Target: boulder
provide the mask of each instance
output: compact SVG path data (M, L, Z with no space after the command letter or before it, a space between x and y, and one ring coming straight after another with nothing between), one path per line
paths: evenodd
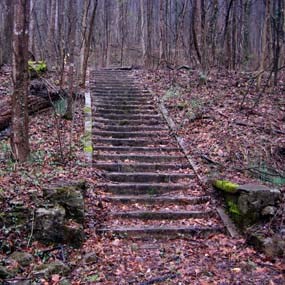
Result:
M56 261L46 264L42 264L35 267L33 271L33 275L37 277L43 277L47 279L51 277L54 274L58 274L62 276L66 276L69 273L70 269L67 265L60 261Z
M32 263L34 259L32 255L28 253L24 252L18 252L18 251L13 253L9 256L9 260L13 260L17 262L20 266L24 267L28 266Z
M91 252L86 254L85 254L83 258L83 263L87 265L90 264L97 263L98 261L98 257L97 253L93 252Z
M272 206L268 206L264 208L263 207L261 214L262 216L266 217L271 216L271 217L275 215L277 211L277 207Z
M281 192L275 189L271 189L265 186L256 184L252 184L238 185L227 181L221 180L216 180L213 182L213 186L221 191L222 191L226 201L229 213L236 223L243 228L244 228L257 222L263 218L269 217L275 214L277 210L278 203L281 196Z
M45 242L61 243L63 240L63 226L65 222L65 215L66 211L62 206L58 205L52 208L40 208L36 210L35 221L35 235L36 239Z
M83 226L75 222L70 220L64 225L63 230L63 242L70 245L75 248L79 248L82 244L84 240L84 231Z
M66 211L66 217L72 219L81 224L84 220L84 200L85 182L78 182L76 183L71 183L69 184L65 183L59 184L61 183L51 185L43 189L43 194L45 199L54 204L58 204L64 207Z
M30 209L28 206L24 205L23 201L15 200L13 200L9 202L10 209L4 216L4 221L7 226L15 225L20 226L26 226L28 223L31 213Z
M0 279L4 279L9 278L13 276L13 273L9 271L6 267L0 265Z
M268 237L261 233L255 232L250 232L250 231L246 234L248 234L247 242L252 245L257 249L263 252L268 258L273 259L277 257L284 257L285 255L285 239L283 239L280 235L276 234L270 237Z

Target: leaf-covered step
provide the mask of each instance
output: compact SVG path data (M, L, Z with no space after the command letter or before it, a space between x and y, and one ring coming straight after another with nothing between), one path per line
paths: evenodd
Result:
M100 114L118 114L129 115L138 114L148 115L146 114L153 115L157 115L158 113L157 111L151 110L132 109L128 109L120 110L116 108L112 109L106 109L98 107L96 107L96 109L95 113Z
M104 162L96 160L93 164L94 167L107 171L119 171L123 172L152 171L172 171L184 169L185 170L189 168L189 164L187 163L178 163L180 164L174 163L126 163L120 162L122 163L114 162Z
M165 122L160 118L150 119L146 121L147 120L139 119L112 119L95 117L94 116L93 121L99 123L104 123L108 125L121 126L146 126L163 125Z
M168 131L154 131L136 132L120 132L110 131L94 130L93 133L94 135L104 137L123 138L138 138L151 137L166 136L168 133Z
M151 98L151 96L147 94L143 95L138 91L132 90L112 90L104 89L98 90L100 89L94 89L96 90L91 90L96 97L99 98L115 98L119 99L120 98L126 100L126 99L137 98L146 100Z
M129 161L150 162L156 163L159 162L173 162L177 161L181 162L186 159L184 155L161 155L137 154L99 154L94 157L98 160L105 161L103 160L120 161L129 160Z
M198 211L172 211L168 210L152 211L143 211L139 210L137 211L113 212L112 216L116 218L133 219L154 220L168 219L175 220L180 219L197 218L201 218L210 217L214 215L214 211L210 210Z
M107 145L114 146L142 146L159 145L168 145L171 143L167 137L151 138L135 138L131 139L127 138L111 138L97 137L93 136L93 141L94 143Z
M144 121L155 119L153 120L158 120L162 121L161 115L159 114L156 115L152 114L153 115L147 114L148 115L140 114L111 114L105 113L107 114L100 114L100 117L112 120L140 120ZM93 117L95 118L99 116L97 114L96 116L93 112Z
M139 106L145 106L154 105L154 102L150 99L152 98L147 99L138 97L127 98L127 99L111 97L93 97L92 100L96 106L97 102L99 104L110 104L110 106L116 105L121 106L126 106L132 104L130 105Z
M134 194L132 195L139 194L137 195L144 194L155 195L159 194L166 193L173 191L182 190L186 190L189 188L189 184L172 183L174 184L166 183L113 183L102 183L97 185L99 187L106 191L116 194Z
M182 151L178 148L176 147L153 147L155 146L149 147L137 147L119 146L94 146L93 149L95 151L107 151L126 152L140 152L144 153L163 152L178 152Z
M148 183L152 182L161 183L178 182L183 179L191 179L196 176L192 175L194 174L174 173L164 173L142 172L134 172L130 173L114 172L108 172L110 173L105 173L105 176L112 181L117 182L129 182L144 183L148 182Z
M142 227L138 226L134 227L112 227L102 228L98 230L98 233L104 234L108 234L117 235L118 237L125 238L129 237L148 238L158 237L163 238L174 238L186 236L200 236L204 237L211 234L216 233L220 233L225 232L225 228L222 226L216 225L214 226L175 226L152 226Z
M135 203L156 204L171 204L186 205L201 204L210 201L210 196L196 196L198 197L192 196L167 196L145 195L120 195L122 196L115 195L111 195L113 196L109 196L103 197L103 201L115 203L123 203L128 204Z
M126 132L153 131L166 131L169 129L164 126L117 126L99 123L95 123L97 122L93 123L93 127L102 130L114 132Z
M154 108L153 104L131 104L127 102L125 102L129 104L110 104L112 103L107 104L101 101L96 101L93 103L97 106L95 107L98 108L106 110L114 110L114 108L117 110L137 110L141 111L146 110L146 111L151 110L156 111L156 108Z

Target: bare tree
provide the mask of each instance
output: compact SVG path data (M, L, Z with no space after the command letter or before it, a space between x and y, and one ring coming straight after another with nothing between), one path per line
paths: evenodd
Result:
M29 78L28 71L28 51L29 29L30 0L14 0L14 19L13 42L13 85L14 87L12 97L12 122L11 145L12 151L15 159L21 162L26 161L30 153L28 127L28 109L27 102Z

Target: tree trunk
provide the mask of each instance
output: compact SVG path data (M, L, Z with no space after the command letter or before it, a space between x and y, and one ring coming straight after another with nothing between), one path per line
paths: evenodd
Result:
M193 40L194 46L197 56L199 63L201 63L201 55L198 43L197 35L196 31L196 27L195 22L196 24L196 18L195 20L197 13L197 0L193 0L192 13L191 23L192 31Z
M84 39L83 44L83 60L82 65L81 82L81 86L85 87L86 75L88 65L88 61L90 52L91 39L93 31L94 24L95 22L95 18L97 7L98 1L96 0L93 7L92 14L90 20L88 32L85 35L86 38Z
M270 0L266 0L268 1L265 1L265 10L266 8L265 16L262 33L262 49L260 63L258 71L257 84L257 89L259 92L260 88L261 82L264 69L266 55L267 37L267 33L268 23L270 16L270 7L271 5Z
M160 30L159 49L159 66L163 68L166 66L166 55L165 53L167 49L166 48L166 19L164 9L165 0L160 0L160 15L159 13L160 19L159 26ZM167 6L167 1L166 4Z
M69 90L69 94L67 98L67 107L66 111L64 115L64 118L68 120L72 120L73 116L73 99L74 85L74 81L75 75L74 77L75 69L75 53L74 55L75 50L76 30L76 9L74 1L70 1L69 4L69 9L68 13L69 21L69 32L68 36L69 48L69 54L68 63L69 63L68 70L68 77L69 87L68 85Z
M30 153L28 127L28 111L27 102L29 78L28 69L28 54L29 24L30 4L30 0L14 0L14 21L13 44L13 83L12 106L12 123L11 146L14 158L18 161L22 162L26 161Z

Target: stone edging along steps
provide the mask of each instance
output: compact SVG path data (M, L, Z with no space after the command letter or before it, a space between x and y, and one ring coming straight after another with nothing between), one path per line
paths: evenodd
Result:
M155 237L176 237L198 235L205 235L224 231L225 229L215 208L211 203L211 198L205 194L202 186L197 184L197 175L189 163L189 159L181 149L181 145L173 134L164 114L157 110L154 96L148 91L142 90L129 75L129 71L112 70L91 71L90 78L90 90L92 101L92 114L93 166L103 171L106 180L96 185L107 194L102 198L110 208L110 212L99 232L109 234L116 234L123 237L127 236L148 238Z

